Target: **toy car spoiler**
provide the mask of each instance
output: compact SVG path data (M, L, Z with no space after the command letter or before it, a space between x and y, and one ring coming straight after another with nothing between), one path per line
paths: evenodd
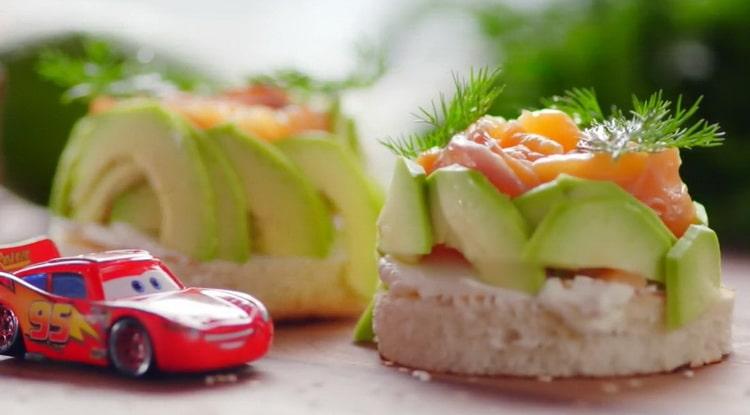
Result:
M52 240L48 238L35 238L14 244L6 245L0 245L0 271L11 273L27 266L60 257L59 250Z

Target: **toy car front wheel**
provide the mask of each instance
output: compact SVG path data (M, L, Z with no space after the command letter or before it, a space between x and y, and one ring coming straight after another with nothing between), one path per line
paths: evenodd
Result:
M108 344L108 349L111 363L117 371L124 375L132 377L139 377L144 375L150 371L154 365L154 354L151 339L145 328L137 320L127 318L118 321L113 326L110 332Z
M23 343L20 334L19 322L14 312L9 308L1 304L0 305L0 355L21 356L23 355Z

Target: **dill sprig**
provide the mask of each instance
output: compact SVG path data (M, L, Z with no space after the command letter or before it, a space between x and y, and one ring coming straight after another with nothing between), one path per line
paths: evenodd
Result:
M643 101L636 96L632 96L632 108L627 114L622 110L613 106L609 116L605 118L593 89L572 89L563 95L541 101L547 105L568 113L583 128L577 149L584 151L609 153L616 158L627 152L656 152L669 148L713 147L723 144L724 134L718 124L710 124L704 119L689 123L698 110L703 97L699 97L690 107L684 107L682 95L677 98L676 103L664 98L662 91L655 92Z
M267 74L252 75L248 79L248 83L274 86L287 91L292 91L307 96L316 94L335 95L347 90L365 88L371 86L381 78L387 70L388 66L387 54L385 48L365 43L361 43L356 46L356 62L354 70L343 79L331 80L318 79L297 69L280 69Z
M595 92L592 88L574 88L567 91L561 96L555 96L548 98L542 100L542 104L549 108L556 108L570 115L579 126L590 126L593 122L604 120L605 117L597 98Z
M432 148L445 146L454 135L465 130L473 123L488 112L492 105L503 89L499 84L501 70L483 68L478 70L471 70L468 79L462 79L454 72L453 77L455 92L450 101L441 93L438 102L432 101L430 109L420 108L416 117L418 122L425 123L432 127L430 131L423 133L416 133L395 138L391 137L379 141L397 155L409 158L415 158L421 153Z
M189 89L187 85L192 84L191 80L183 79L183 84L169 79L144 62L129 57L118 51L106 41L99 39L86 39L83 43L83 56L74 56L57 49L47 49L42 51L36 66L37 72L44 78L62 87L67 88L62 97L62 102L82 101L86 102L100 95L121 96L148 95L158 95L182 89Z

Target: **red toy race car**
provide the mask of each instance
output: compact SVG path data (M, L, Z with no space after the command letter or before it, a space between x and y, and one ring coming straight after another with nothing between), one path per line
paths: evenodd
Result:
M262 357L268 351L273 335L273 325L264 305L250 295L220 289L185 288L163 263L145 251L135 250L115 251L61 258L54 243L47 238L11 246L0 247L0 288L0 354L46 358L105 366L110 364L118 371L128 376L139 377L154 369L166 372L201 372L238 366Z

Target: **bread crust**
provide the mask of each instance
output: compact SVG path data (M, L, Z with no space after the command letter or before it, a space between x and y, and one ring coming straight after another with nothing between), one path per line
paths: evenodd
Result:
M242 264L220 260L200 262L165 248L152 239L123 224L104 226L93 224L82 224L54 217L50 224L50 235L64 255L74 255L105 250L136 248L147 250L164 261L175 274L188 286L212 287L230 289L250 293L264 303L275 320L296 320L312 318L335 318L356 316L366 306L367 300L358 295L349 285L346 278L347 266L345 253L339 250L324 258L254 256Z
M664 323L664 296L660 292L580 277L571 282L549 278L540 295L528 296L493 287L472 284L469 289L421 280L422 276L411 277L410 267L386 257L381 261L380 274L390 289L377 295L373 321L380 354L383 358L412 368L469 375L500 375L561 377L582 376L601 377L656 373L670 371L683 366L695 367L718 361L731 351L731 322L735 293L722 288L720 299L698 319L676 330L667 330ZM426 282L433 285L425 289Z

